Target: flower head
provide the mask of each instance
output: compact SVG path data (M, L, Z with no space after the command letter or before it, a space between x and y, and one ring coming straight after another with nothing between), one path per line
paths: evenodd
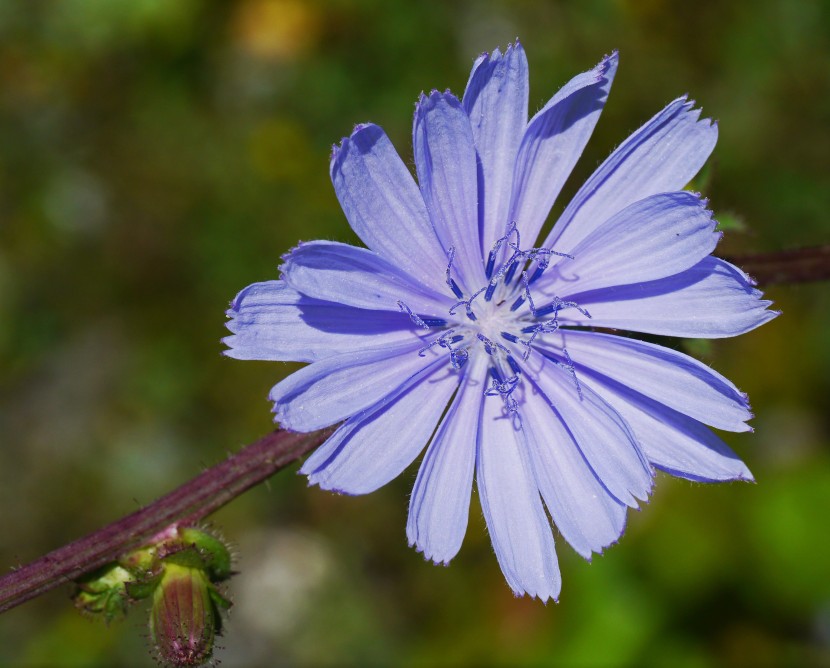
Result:
M410 543L436 563L448 563L458 552L466 530L474 477L498 562L514 593L556 599L561 582L547 510L563 537L586 559L618 540L624 529L627 510L649 497L655 468L698 481L752 480L747 467L708 427L743 432L750 414L746 395L709 367L675 350L619 335L617 330L681 337L728 337L750 330L777 316L741 270L711 255L720 236L704 199L683 189L704 163L716 143L717 128L684 98L676 99L623 142L583 185L546 238L538 237L552 206L599 118L618 65L616 52L570 81L528 122L528 73L524 51L518 43L476 59L463 98L435 91L418 99L413 130L416 182L379 126L362 124L332 152L331 178L348 222L368 248L324 241L301 244L284 258L281 279L248 286L231 303L227 354L235 358L309 362L271 390L276 420L291 430L311 431L343 421L341 426L305 463L301 471L322 488L350 494L368 493L394 479L426 449L411 496L407 532Z

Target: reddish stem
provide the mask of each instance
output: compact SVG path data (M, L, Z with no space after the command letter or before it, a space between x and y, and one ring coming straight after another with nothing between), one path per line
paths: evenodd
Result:
M241 494L292 463L324 441L333 430L328 429L308 434L293 433L278 430L245 447L241 451L209 469L153 503L86 536L49 553L39 559L0 578L0 612L5 611L97 568L146 543L153 537L172 526L193 525Z
M773 284L810 282L830 279L830 245L767 253L735 256L726 259L737 265L751 276L762 286Z

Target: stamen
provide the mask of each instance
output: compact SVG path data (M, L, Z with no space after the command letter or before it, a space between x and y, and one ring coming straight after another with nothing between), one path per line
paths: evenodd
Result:
M454 304L449 310L449 315L455 315L457 308L463 305L465 308L466 314L469 319L476 321L477 319L472 310L472 303L478 295L485 291L484 287L475 292L468 300L462 300Z
M451 366L456 370L459 370L468 362L469 354L466 348L461 348L459 349L452 349L450 353Z
M558 330L560 325L556 317L554 319L541 322L531 327L524 328L522 331L525 333L530 333L531 337L527 341L521 340L519 342L527 347L523 353L523 360L527 361L531 352L533 343L539 335L547 333L553 333Z
M451 349L450 347L452 340L447 338L455 332L451 329L443 333L429 344L418 351L418 355L421 357L425 356L426 351L437 345L443 348ZM453 337L456 338L463 338L463 336Z
M530 309L532 314L536 317L539 315L536 308L531 295L528 280L528 276L526 271L523 271L521 277L521 281L524 288L524 295L529 304Z
M448 264L446 271L446 282L447 284L458 299L463 299L463 293L455 281L451 278L451 269L455 256L456 250L454 246L450 246L448 250L449 257Z
M537 268L534 273L529 280L529 284L534 283L544 272L547 267L547 265L542 266L541 263Z
M557 313L566 308L575 308L586 317L591 318L590 313L585 309L579 306L576 302L570 301L563 301L558 297L554 297L554 301L552 303L537 310L536 315L540 317L553 313Z
M518 257L522 252L518 252L514 257L512 263L508 269L504 277L504 284L507 285L510 283L517 269L522 262L518 262Z
M514 232L518 233L515 222L508 223L506 230L505 235L495 241L489 254L485 270L485 274L488 280L491 280L497 255L502 245L511 237ZM505 269L505 265L501 266L497 277L490 282L496 284Z
M416 314L402 301L398 301L397 303L401 311L407 313L412 321L417 326L427 330L431 328L425 321Z
M557 361L556 364L561 368L570 373L576 386L576 387L580 401L583 399L583 395L579 381L577 377L574 365L568 353L567 349L563 347L563 352L566 359L566 363Z
M515 359L511 355L507 355L507 361L512 370L517 377L521 374L521 369Z
M492 341L487 337L479 332L475 336L484 344L485 352L489 355L493 355L496 349L499 349L508 354L510 351L503 345L497 342Z
M497 286L497 283L491 281L488 285L484 297L485 301L491 301L494 292Z
M484 391L485 396L501 396L504 402L508 413L514 414L518 412L518 402L511 395L518 385L519 381L518 376L514 376L508 379L503 381L500 374L495 367L491 367L491 373L493 376L492 385Z
M485 272L486 277L488 280L491 278L495 264L495 255L496 251L491 250L488 256L487 265L486 263Z
M507 332L501 332L500 335L507 340L513 343L515 343L519 342L519 338L512 334Z

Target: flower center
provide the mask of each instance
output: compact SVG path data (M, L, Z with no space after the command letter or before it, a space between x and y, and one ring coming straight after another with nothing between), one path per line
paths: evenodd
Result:
M533 350L533 344L541 336L555 332L560 328L559 313L566 309L576 309L590 319L590 314L574 302L564 301L557 297L548 303L537 305L531 290L532 284L545 272L554 256L573 259L573 256L546 248L521 249L519 233L514 223L510 223L504 236L497 240L488 256L485 272L488 282L467 297L452 277L455 248L449 248L446 284L458 300L449 310L447 319L419 316L400 300L398 305L418 327L437 333L419 352L420 357L434 347L447 349L452 368L460 370L473 354L487 354L492 384L484 391L486 396L501 396L509 414L518 414L519 404L512 395L521 382L522 368L518 360L526 361ZM581 399L582 392L570 358L563 346L563 361L544 354L572 375Z

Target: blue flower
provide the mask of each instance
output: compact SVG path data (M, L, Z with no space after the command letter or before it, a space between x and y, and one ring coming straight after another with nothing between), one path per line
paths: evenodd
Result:
M235 358L309 362L270 391L277 422L290 430L311 431L342 422L334 434L307 459L301 471L322 488L348 494L370 493L399 475L426 449L409 503L408 542L436 563L448 563L458 552L466 530L474 478L498 562L514 593L557 599L561 581L548 513L565 540L586 559L618 540L624 530L627 510L648 498L656 469L697 481L752 480L749 469L710 428L744 432L751 416L746 395L711 368L677 351L617 334L618 330L676 337L720 338L742 334L775 317L749 277L732 265L711 255L720 237L705 200L683 189L699 170L716 144L717 128L684 98L676 99L623 142L583 185L545 238L537 239L554 202L599 119L618 64L616 52L570 81L528 122L528 69L519 43L476 59L463 98L435 91L420 98L415 111L413 139L417 184L380 126L362 124L332 152L331 179L348 221L367 248L326 241L303 243L284 257L281 279L250 285L231 303L227 354Z

